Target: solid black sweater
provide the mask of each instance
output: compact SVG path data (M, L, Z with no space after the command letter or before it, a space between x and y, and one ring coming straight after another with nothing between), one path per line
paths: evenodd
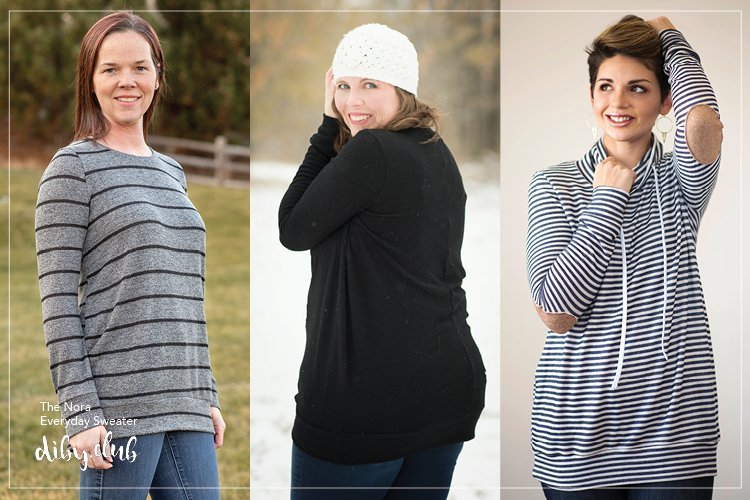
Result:
M332 145L339 128L336 120L325 116L299 169L282 200L279 213L280 240L289 250L311 250L312 274L307 307L307 342L298 382L297 413L292 435L295 444L306 453L327 461L350 464L386 461L442 445L473 439L476 422L484 405L485 373L482 360L467 323L466 299L461 284L465 275L460 256L463 234L466 196L456 162L442 140L424 144L433 131L417 128L396 132L372 129L362 130L336 154Z

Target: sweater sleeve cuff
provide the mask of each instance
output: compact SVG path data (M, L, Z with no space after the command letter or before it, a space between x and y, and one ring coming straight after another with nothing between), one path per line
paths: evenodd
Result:
M608 243L613 242L619 233L622 226L625 211L629 197L629 193L617 188L606 186L599 186L594 188L591 201L586 209L580 218L581 222L586 224L586 226L600 241Z
M211 401L210 406L215 407L221 410L221 408L218 396L218 391L216 385L216 381L212 374L211 379Z
M104 425L104 415L98 397L97 393L87 393L75 397L69 400L60 403L60 411L66 422L66 432L69 438L83 431L100 425Z
M336 117L329 117L331 116L323 114L323 121L320 128L326 127L328 129L333 129L333 132L337 134L339 126L339 121Z
M315 135L312 136L310 143L323 153L326 157L331 158L336 157L336 152L334 148L334 142L339 132L339 120L324 114L323 120Z

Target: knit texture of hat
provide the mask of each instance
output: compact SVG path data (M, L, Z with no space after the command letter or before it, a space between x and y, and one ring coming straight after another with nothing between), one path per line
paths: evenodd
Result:
M415 47L405 35L384 25L372 23L360 26L345 34L338 46L333 59L332 68L334 79L342 77L352 77L367 78L381 81L391 84L415 95L417 94L418 80L418 66L417 53Z

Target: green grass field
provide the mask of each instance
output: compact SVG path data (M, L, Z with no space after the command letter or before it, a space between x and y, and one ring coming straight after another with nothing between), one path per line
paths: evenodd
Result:
M9 305L9 315L0 315L0 322L9 336L0 348L0 386L5 397L0 400L0 423L7 438L0 439L0 456L10 458L0 463L0 480L11 489L1 493L17 498L77 498L78 463L59 460L52 462L35 460L35 451L42 443L42 435L59 442L64 434L63 427L40 425L41 416L58 417L54 412L42 412L41 402L57 403L52 385L42 330L34 239L34 211L38 181L41 174L39 170L11 170L10 175L10 196L7 196L7 171L3 172L2 192L0 206L0 301ZM222 491L222 498L248 498L249 479L249 191L205 186L192 183L189 187L190 198L201 213L207 227L206 302L211 362L218 384L223 415L228 425L224 445L218 452L221 483L227 490Z

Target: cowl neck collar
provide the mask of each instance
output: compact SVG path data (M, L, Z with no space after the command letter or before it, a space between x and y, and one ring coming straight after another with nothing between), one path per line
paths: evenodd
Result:
M667 252L665 230L659 183L656 166L662 157L663 147L652 133L651 143L649 147L635 169L636 179L630 193L637 191L647 180L651 175L654 179L654 183L659 219L662 249L662 321L661 344L662 354L667 360L667 354L666 315L668 300L668 281L667 268L668 256ZM626 350L626 345L628 318L628 272L627 245L624 228L619 230L620 256L622 271L622 291L621 295L622 305L618 361L611 387L613 391L618 388L623 369ZM593 183L594 172L597 165L608 156L603 143L603 139L599 139L584 157L576 163L581 173L589 182Z
M646 181L650 174L651 170L660 161L663 154L663 146L652 133L651 144L640 161L635 167L636 179L632 188L631 193L639 189ZM591 183L593 183L594 173L596 166L608 156L606 149L603 142L603 138L600 138L593 146L581 159L576 162L578 168L582 175Z

